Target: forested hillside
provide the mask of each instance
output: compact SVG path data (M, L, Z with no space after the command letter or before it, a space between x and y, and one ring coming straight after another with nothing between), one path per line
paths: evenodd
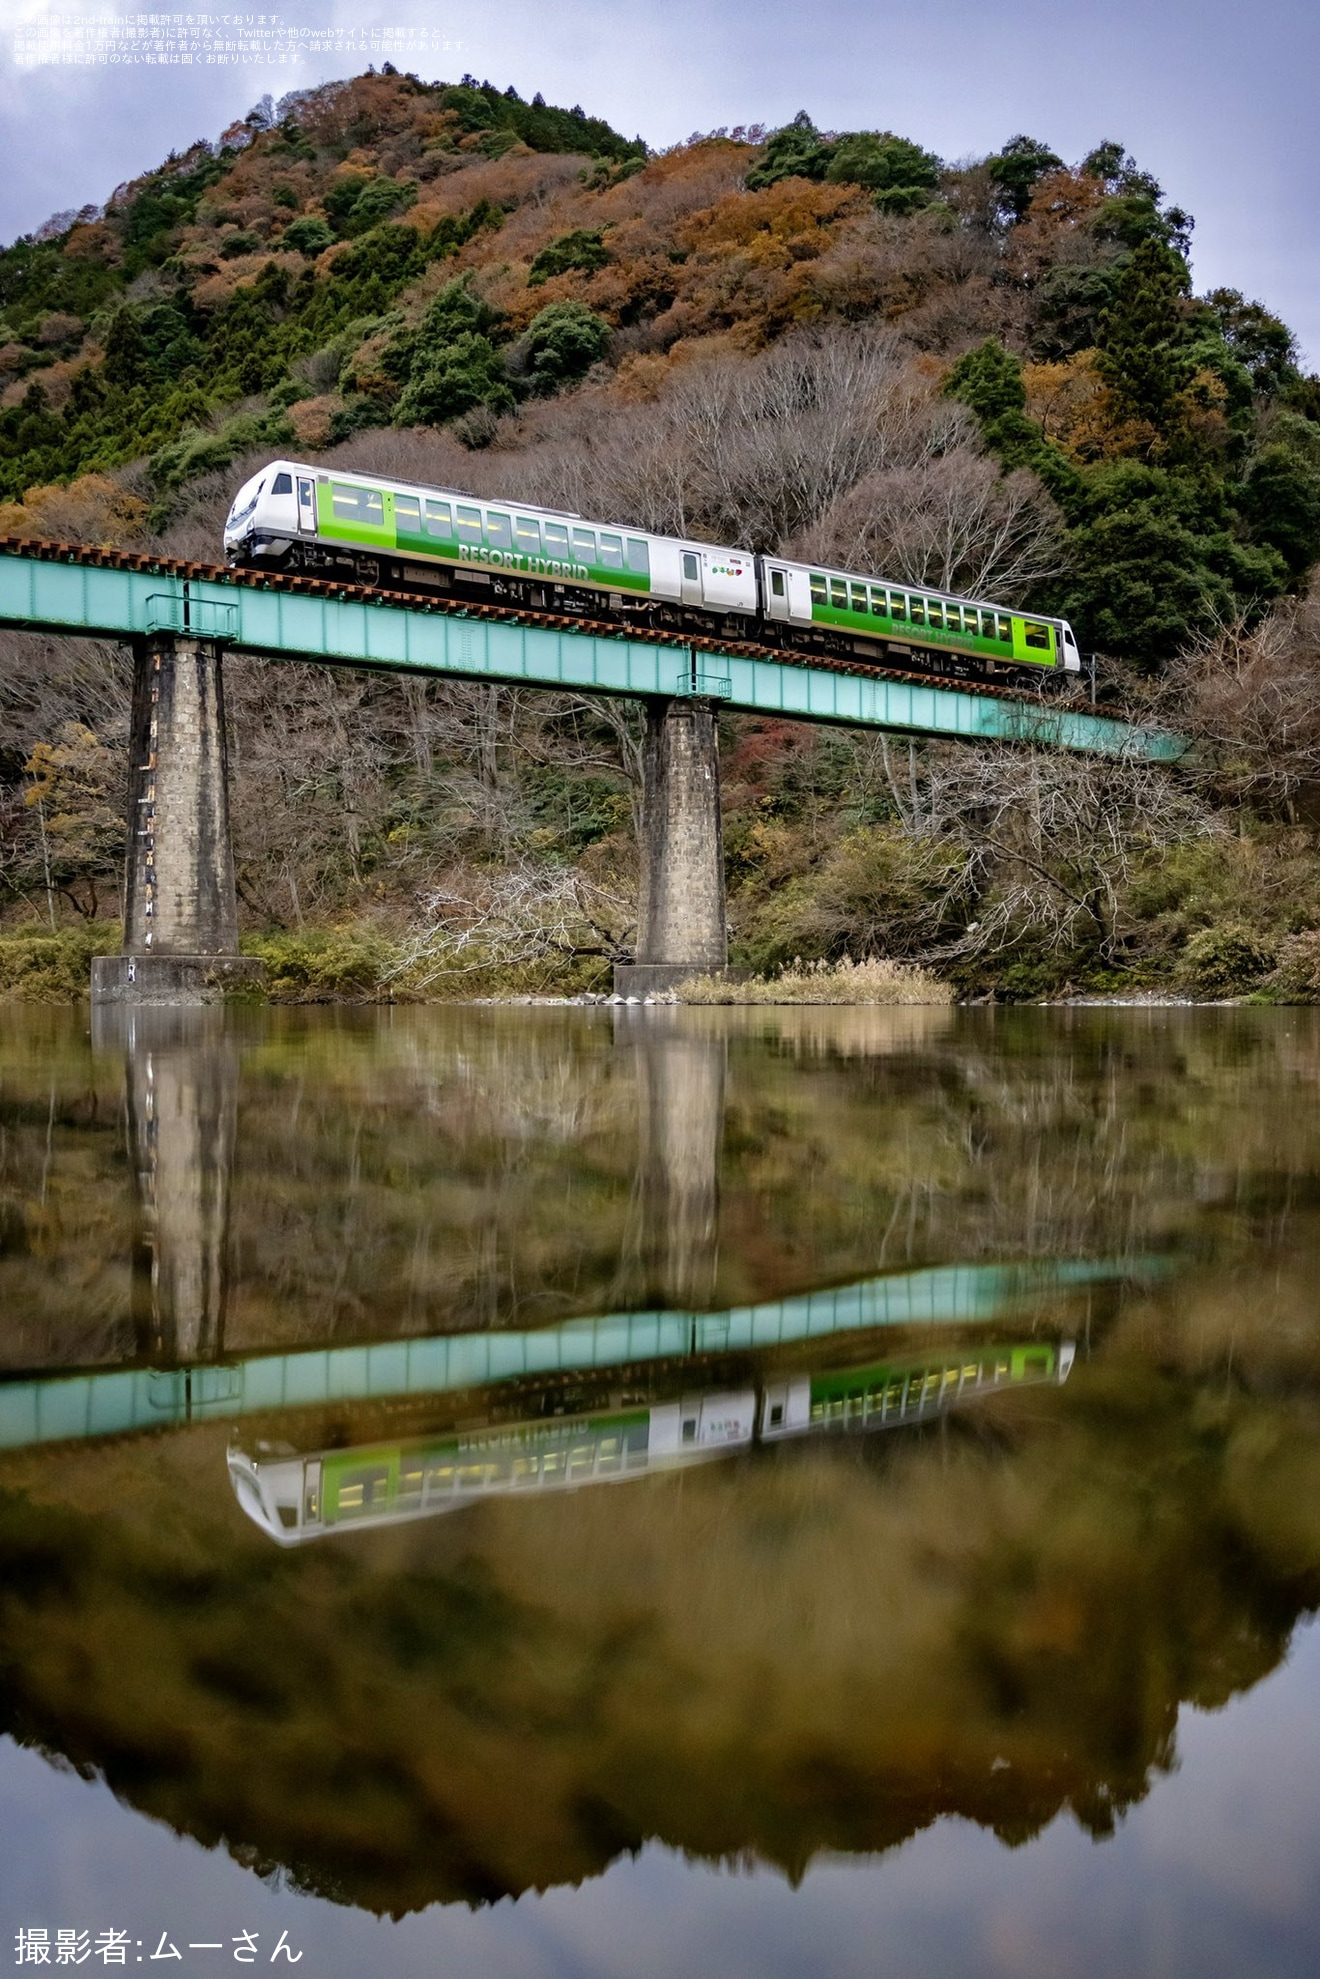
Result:
M1116 142L1069 163L1031 136L955 167L885 130L823 135L803 113L786 130L715 132L655 156L594 118L475 82L431 85L388 71L289 97L0 255L0 530L218 556L223 509L246 470L277 448L848 564L1067 613L1112 695L1160 697L1213 740L1200 781L1013 756L907 748L744 719L724 725L732 916L745 961L882 952L937 957L968 987L1023 992L1113 976L1205 978L1309 982L1320 893L1306 818L1320 741L1310 684L1316 626L1305 583L1320 550L1320 381L1303 375L1288 326L1234 290L1192 293L1189 218ZM322 949L332 982L375 982L387 955L440 984L562 980L627 947L633 906L636 725L630 710L546 696L351 678L231 662L240 887L254 934L295 936L301 982L312 928L354 926ZM9 637L0 664L0 846L10 921L96 921L117 911L125 678L123 656Z

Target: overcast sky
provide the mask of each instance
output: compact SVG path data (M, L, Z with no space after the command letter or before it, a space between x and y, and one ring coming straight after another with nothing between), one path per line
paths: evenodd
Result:
M1298 333L1308 363L1320 366L1320 298L1316 282L1316 217L1320 196L1320 121L1314 109L1320 63L1320 6L1309 0L1083 0L835 0L735 0L512 0L452 6L438 0L260 0L286 28L418 28L451 48L397 64L451 80L464 72L599 115L658 148L717 125L784 122L804 106L822 128L890 128L953 160L984 154L1022 130L1074 161L1102 138L1119 138L1196 219L1192 267L1198 289L1228 284L1278 310ZM214 137L267 91L278 95L365 67L363 57L330 53L282 66L155 67L16 66L14 34L66 16L105 13L108 0L0 0L0 240L9 241L59 210L102 200L116 186L201 136ZM135 17L139 0L118 9Z

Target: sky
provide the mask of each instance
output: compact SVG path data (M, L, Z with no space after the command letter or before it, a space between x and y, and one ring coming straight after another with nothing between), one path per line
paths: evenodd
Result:
M1320 368L1320 290L1315 281L1316 217L1320 207L1320 122L1313 105L1320 64L1320 8L1311 0L856 0L578 0L551 6L543 0L255 0L279 14L210 15L212 43L230 38L241 19L285 37L281 57L191 65L27 63L38 31L66 30L69 19L116 12L111 0L0 0L0 242L37 227L54 212L104 200L115 187L201 136L213 138L268 91L276 97L389 59L429 80L468 73L567 106L577 104L657 148L722 125L783 123L804 107L822 129L891 128L952 161L985 155L1024 130L1074 162L1101 139L1118 138L1196 219L1192 271L1198 291L1229 285L1277 310L1297 333L1306 364ZM367 45L372 33L423 35L421 47ZM150 0L118 0L119 15L145 22Z

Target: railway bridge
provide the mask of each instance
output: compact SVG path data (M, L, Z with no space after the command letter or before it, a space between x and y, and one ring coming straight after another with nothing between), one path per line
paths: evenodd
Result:
M117 639L133 647L134 681L128 806L129 834L123 954L94 963L93 995L109 1001L206 1001L259 969L238 955L237 905L229 823L222 661L226 649L265 657L639 698L646 705L641 902L635 961L616 969L616 989L641 995L727 964L717 733L719 708L923 736L1020 742L1068 750L1177 760L1181 740L1017 689L938 681L835 659L804 662L746 640L686 638L515 607L453 603L299 577L21 539L0 539L0 625L49 634Z

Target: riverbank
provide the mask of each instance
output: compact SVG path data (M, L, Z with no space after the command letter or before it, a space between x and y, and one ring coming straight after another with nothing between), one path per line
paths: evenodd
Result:
M932 1005L993 1002L1032 1005L1163 1007L1258 1003L1288 1006L1320 1003L1320 936L1296 936L1268 972L1252 971L1221 934L1197 971L1178 970L1161 979L1109 970L1098 980L1063 981L1056 989L1016 980L1011 969L963 980L956 969L947 978L921 964L877 959L792 964L763 974L695 977L673 991L641 999L614 996L611 964L602 957L542 957L514 964L489 963L437 971L433 956L420 964L401 937L369 922L243 936L240 950L266 964L266 981L258 999L275 1004L492 1003L524 1004L677 1003L696 1005ZM93 957L120 952L121 924L97 919L49 927L35 922L0 932L0 1002L67 1004L87 998Z

